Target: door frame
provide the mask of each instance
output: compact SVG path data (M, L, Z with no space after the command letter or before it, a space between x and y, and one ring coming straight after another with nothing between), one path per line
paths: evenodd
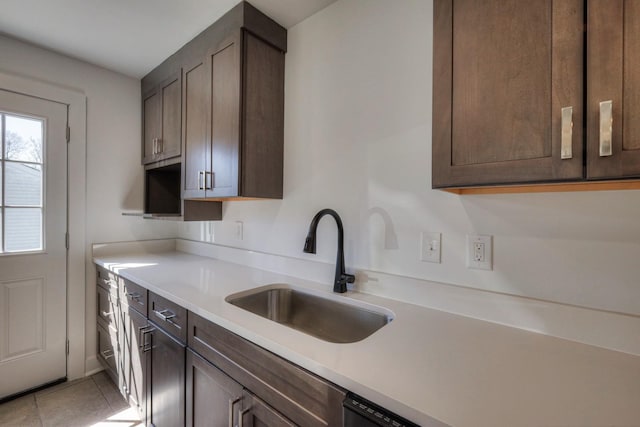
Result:
M85 295L86 237L85 233L86 191L86 96L83 92L44 81L29 78L0 70L0 88L22 94L45 99L68 105L68 124L71 129L68 150L67 165L67 228L69 235L69 248L67 252L67 337L68 341L67 368L67 379L71 380L85 376L85 327L86 323L85 308L86 302Z

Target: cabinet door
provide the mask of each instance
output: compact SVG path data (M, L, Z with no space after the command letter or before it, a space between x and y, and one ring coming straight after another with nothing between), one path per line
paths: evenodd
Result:
M164 81L155 89L143 95L143 129L142 162L146 164L173 157L179 156L181 152L182 122L182 100L181 75L177 73Z
M143 132L142 159L143 165L155 161L156 141L161 138L162 130L162 100L160 95L156 90L143 96Z
M157 160L161 160L173 157L179 156L181 152L182 120L182 104L181 71L168 79L165 83L161 85L162 107L162 135L157 148Z
M591 179L636 177L640 175L640 84L640 3L636 1L610 0L588 0L587 88L587 177ZM601 110L600 104L604 101L612 101L612 117L608 118L605 104ZM611 149L607 151L607 144L609 129L611 134Z
M206 175L211 169L211 160L208 154L209 150L208 123L210 115L210 90L208 65L205 57L202 61L197 61L184 67L183 83L184 133L183 190L183 198L188 199L205 197L205 181Z
M579 0L542 0L531 2L516 0L434 0L433 140L433 188L444 187L552 181L581 178L583 173L582 129L583 125L583 2ZM572 107L572 134L566 133L566 145L571 147L571 158L561 159L563 107Z
M123 310L125 322L125 344L124 353L126 361L125 365L128 387L128 395L129 403L137 409L141 420L146 420L147 414L147 401L146 397L148 373L148 362L147 357L148 351L144 345L144 332L148 326L148 322L145 316L139 313L131 307L123 306Z
M289 420L280 413L246 390L243 391L243 409L240 415L242 417L242 421L241 425L244 427L295 427L295 424Z
M211 126L210 133L211 159L212 169L206 178L207 197L233 197L238 196L238 186L240 110L240 33L224 43L216 50L209 55L211 74Z
M185 346L163 331L156 325L151 324L156 328L150 335L151 341L150 361L151 365L150 384L147 397L150 401L149 422L156 427L176 427L183 426L185 422Z
M186 412L187 426L202 427L208 426L215 427L232 425L237 426L239 411L242 405L241 401L242 395L242 386L190 349L187 349L187 389L186 396L187 408Z

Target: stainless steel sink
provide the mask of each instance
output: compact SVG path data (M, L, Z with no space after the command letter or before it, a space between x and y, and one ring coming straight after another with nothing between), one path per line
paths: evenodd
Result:
M374 306L364 303L347 303L323 297L284 285L273 285L266 287L228 296L226 301L245 310L326 341L336 343L353 343L364 339L393 320L393 313L383 308Z

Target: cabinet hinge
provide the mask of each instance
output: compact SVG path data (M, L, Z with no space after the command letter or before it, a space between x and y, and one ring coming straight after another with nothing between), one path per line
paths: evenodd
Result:
M65 247L68 251L69 247L69 234L67 231L65 234Z
M69 355L70 351L70 343L68 339L66 341L66 354Z
M70 141L70 128L68 125L66 128L66 140L68 144Z

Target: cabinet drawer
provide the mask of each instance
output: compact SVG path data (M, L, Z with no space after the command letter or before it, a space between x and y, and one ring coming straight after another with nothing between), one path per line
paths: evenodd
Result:
M96 265L97 277L97 285L113 293L117 297L118 293L119 281L119 277L115 274L111 272L100 266Z
M117 305L117 296L102 287L98 286L97 288L97 297L96 301L97 305L97 315L98 323L104 328L108 330L110 328L117 329L116 321L117 317L116 315Z
M122 278L122 288L121 301L129 307L134 309L142 314L147 315L148 297L147 290L141 286L126 279Z
M149 301L148 318L164 330L177 338L182 342L186 342L187 312L184 308L166 299L149 291Z
M113 329L109 328L105 328L98 324L97 331L97 358L101 361L107 372L112 378L117 385L119 382L117 372L117 366L116 361L117 353L117 332Z
M188 316L188 345L210 362L240 383L268 405L274 408L296 424L303 426L342 426L342 402L345 396L344 390L266 350L189 311Z

